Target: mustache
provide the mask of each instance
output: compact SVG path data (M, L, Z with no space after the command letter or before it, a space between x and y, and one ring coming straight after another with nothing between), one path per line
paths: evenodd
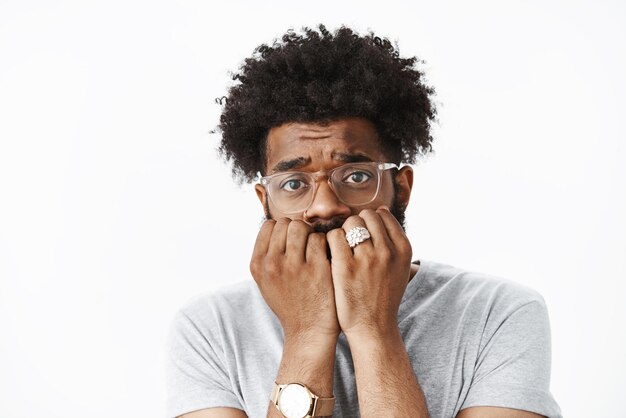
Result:
M317 223L312 226L315 233L316 232L321 232L326 234L327 233L331 230L339 228L341 228L344 223L346 219L336 218L337 219L333 219L329 222L319 222Z

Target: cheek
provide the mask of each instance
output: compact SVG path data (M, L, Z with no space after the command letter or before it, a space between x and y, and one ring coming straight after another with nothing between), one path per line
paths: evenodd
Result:
M280 211L275 208L270 200L268 203L269 205L269 211L272 218L272 219L277 220L281 218L288 218L292 220L303 220L303 213L284 214L284 213Z
M370 203L363 207L351 207L351 215L358 215L363 209L367 208L376 210L379 206L383 205L387 206L391 209L394 198L395 193L393 183L393 179L389 178L383 178L376 198Z
M389 176L385 176L381 181L379 192L374 202L378 205L391 205L395 194L393 179Z

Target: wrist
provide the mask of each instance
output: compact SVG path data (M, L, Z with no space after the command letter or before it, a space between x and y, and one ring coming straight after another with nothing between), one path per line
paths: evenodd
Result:
M390 327L378 328L373 327L350 330L348 332L344 331L345 335L350 347L357 346L379 346L382 344L395 344L399 341L403 341L399 328L396 323L396 325Z
M290 345L305 345L319 347L336 346L339 335L339 332L325 332L311 329L305 330L294 330L284 329L284 338L285 346Z
M286 334L283 349L283 358L287 358L294 359L299 366L315 369L333 368L335 358L338 336L310 333L299 333L295 334Z
M333 376L337 339L324 336L304 334L286 336L283 351L283 355L280 368L276 379L276 383L283 384L297 382L305 384L317 395L323 397L333 397Z

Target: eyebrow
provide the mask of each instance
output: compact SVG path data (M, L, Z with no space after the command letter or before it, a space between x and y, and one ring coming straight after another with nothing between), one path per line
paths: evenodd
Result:
M299 157L293 159L285 160L278 162L272 169L270 173L274 173L283 171L287 171L307 165L310 162L310 158Z
M293 170L309 164L311 160L310 158L298 157L292 159L280 161L272 168L271 173ZM333 160L345 163L364 162L373 162L372 158L364 154L359 153L349 154L351 153L332 152L332 158Z
M343 153L333 153L332 156L333 160L341 161L345 163L364 162L373 162L373 159L368 156L364 154L358 153L353 154Z

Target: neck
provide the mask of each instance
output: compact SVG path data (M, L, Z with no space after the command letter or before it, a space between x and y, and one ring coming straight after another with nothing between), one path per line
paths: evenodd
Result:
M412 263L411 265L409 282L412 280L419 270L420 267L419 264L416 264ZM418 261L419 263L419 260Z

